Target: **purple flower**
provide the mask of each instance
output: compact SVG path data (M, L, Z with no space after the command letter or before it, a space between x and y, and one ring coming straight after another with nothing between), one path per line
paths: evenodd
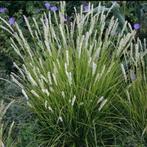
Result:
M51 3L45 2L44 6L47 7L45 8L49 10L51 5L49 4Z
M84 7L84 12L89 12L90 10L90 5L85 4Z
M14 25L15 23L15 18L14 17L10 17L9 19L9 23L10 25Z
M140 29L140 27L141 27L139 23L135 23L134 25L133 23L133 28L136 30Z
M0 9L0 13L5 13L7 10L7 8L5 8L1 7Z
M54 12L58 10L59 9L55 6L51 6L50 9L50 10Z

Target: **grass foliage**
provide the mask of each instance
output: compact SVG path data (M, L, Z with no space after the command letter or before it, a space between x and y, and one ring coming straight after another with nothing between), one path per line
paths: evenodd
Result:
M27 40L24 33L16 23L13 29L5 20L1 18L8 27L0 26L12 35L11 44L15 51L23 61L22 67L18 67L14 62L14 66L18 69L19 74L12 73L11 77L14 82L21 87L23 93L26 98L28 104L39 120L40 129L36 134L39 140L41 146L50 146L54 147L58 146L85 147L94 147L112 145L122 145L127 146L132 145L137 146L146 145L147 135L147 96L146 92L147 88L146 77L146 64L145 60L146 54L146 42L141 42L139 38L135 39L135 30L132 30L130 24L126 22L121 31L118 31L119 24L117 19L113 17L109 17L110 10L106 12L100 4L99 5L97 13L93 13L93 6L90 4L91 11L85 14L82 5L80 13L75 13L75 19L69 24L64 21L65 7L65 3L62 1L60 11L46 14L40 19L42 26L39 25L33 17L33 26L30 25L26 17L24 16L26 24L30 33L31 39Z

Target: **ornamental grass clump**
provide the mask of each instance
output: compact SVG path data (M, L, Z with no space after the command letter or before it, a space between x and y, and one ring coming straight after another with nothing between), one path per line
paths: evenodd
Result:
M69 23L65 23L63 17L65 15L65 4L63 1L58 12L50 12L41 18L42 27L38 25L37 21L33 17L33 30L28 20L24 15L25 21L29 31L32 40L28 40L16 22L13 28L6 21L0 18L6 23L7 27L2 26L2 28L8 31L12 36L11 41L11 45L22 60L24 64L20 68L14 62L14 66L18 69L18 74L12 73L11 76L13 81L22 88L22 92L26 99L28 104L32 110L37 116L39 120L40 129L37 135L38 135L41 146L88 146L92 147L100 146L113 145L121 142L123 137L132 134L126 129L130 128L130 123L135 123L134 119L139 123L139 119L133 117L137 117L133 110L135 110L139 114L140 110L136 110L138 102L131 104L127 98L126 91L128 88L128 92L133 93L133 90L129 91L133 81L130 76L130 70L134 75L133 77L135 81L138 75L135 71L141 61L139 55L143 57L139 50L138 51L136 56L134 49L138 49L139 40L135 46L135 30L132 30L131 25L126 22L123 27L121 32L118 31L119 24L117 19L109 16L111 9L107 11L99 4L96 14L94 12L93 6L89 4L90 11L85 14L82 5L80 13L75 12L75 19ZM130 101L132 101L134 95L132 93ZM138 127L138 126L134 124L133 128ZM126 33L126 29L128 29L129 33ZM144 120L142 115L140 120Z
M128 145L141 146L146 146L147 144L147 92L146 94L147 88L147 84L146 75L147 75L146 71L147 64L146 60L147 56L146 40L144 38L144 42L142 44L139 38L137 38L136 42L132 43L131 42L130 51L127 52L127 58L129 59L130 65L130 69L126 69L125 72L127 79L127 83L128 81L127 87L124 88L124 94L120 96L120 95L117 96L118 100L117 101L117 105L115 105L115 109L118 116L119 116L119 114L124 117L125 122L121 123L121 127L127 132L126 137L127 138L122 139L124 143L124 142ZM127 145L125 144L124 144L122 145Z

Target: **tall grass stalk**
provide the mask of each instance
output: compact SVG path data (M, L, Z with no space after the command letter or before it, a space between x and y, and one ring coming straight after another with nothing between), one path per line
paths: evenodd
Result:
M10 102L9 104L5 105L3 101L1 101L0 106L0 145L1 147L10 146L15 146L15 143L13 139L12 141L11 132L12 134L12 129L14 125L14 122L12 122L8 130L8 132L6 135L5 130L6 124L4 124L3 119L3 118L6 113L6 112L10 106L11 106L14 101Z

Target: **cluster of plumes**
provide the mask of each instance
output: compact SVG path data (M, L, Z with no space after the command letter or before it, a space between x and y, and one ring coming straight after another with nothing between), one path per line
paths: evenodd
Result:
M88 3L84 3L83 6L83 12L89 12L90 10L90 5ZM141 26L140 24L136 22L136 23L133 24L133 29L138 30L142 27Z

